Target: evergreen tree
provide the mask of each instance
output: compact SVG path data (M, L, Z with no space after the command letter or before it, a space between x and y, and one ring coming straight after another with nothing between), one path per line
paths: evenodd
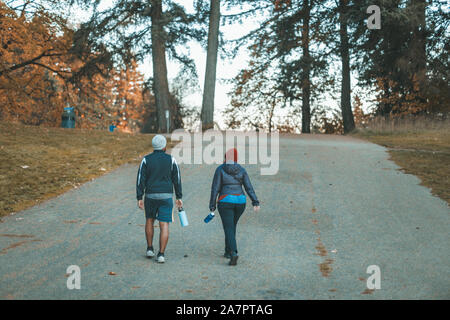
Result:
M186 70L196 76L194 61L185 53L181 53L179 49L191 39L201 40L205 33L203 29L194 24L197 20L196 14L187 14L185 8L172 1L166 0L119 0L111 7L102 11L98 10L99 0L95 2L93 15L89 21L81 26L75 35L74 51L83 57L85 48L93 49L100 54L95 60L85 61L86 67L80 70L80 76L100 72L99 68L93 67L97 63L102 63L106 66L111 67L113 61L117 63L128 63L133 59L140 61L148 55L152 55L153 69L153 82L152 86L156 101L158 125L158 132L166 132L168 128L166 124L166 111L170 111L170 129L175 129L176 120L179 116L179 111L176 104L172 103L167 76L166 54L171 58L180 62ZM92 1L84 0L77 0L90 9Z
M392 114L416 114L432 111L439 97L449 97L448 68L448 53L449 43L448 38L449 14L445 10L445 1L405 0L387 0L365 1L353 3L354 20L358 20L367 15L365 11L368 5L374 4L379 6L381 10L382 24L380 30L370 30L363 24L355 24L356 28L352 40L355 45L356 61L361 80L368 86L376 86L378 93L378 99L377 114L385 116ZM442 101L437 103L442 106Z
M319 95L324 84L329 80L327 74L328 65L327 63L328 55L320 46L326 36L322 30L322 17L326 8L324 1L308 0L280 0L274 1L267 0L251 2L259 8L259 13L265 17L259 28L251 32L240 40L237 45L239 46L245 41L251 41L250 47L252 56L250 71L253 78L267 79L260 74L266 72L269 65L271 66L272 78L274 82L274 92L284 98L278 100L281 107L294 106L301 102L302 125L300 130L304 133L309 133L311 129L311 101ZM272 108L272 102L265 105L261 103L260 108ZM239 84L241 80L239 75L235 82ZM271 100L275 95L269 95Z

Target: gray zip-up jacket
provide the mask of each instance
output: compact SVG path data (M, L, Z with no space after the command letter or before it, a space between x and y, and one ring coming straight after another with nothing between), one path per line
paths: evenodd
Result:
M217 168L215 172L211 188L211 193L209 207L210 211L215 211L216 208L217 196L233 194L242 194L243 192L242 185L245 189L252 201L253 206L259 206L259 201L256 195L245 168L236 163L224 163Z
M141 200L144 194L173 194L173 190L175 190L176 199L182 199L182 191L180 171L177 163L174 157L166 153L162 150L155 150L154 152L145 156L141 162L138 170L136 188L137 199Z

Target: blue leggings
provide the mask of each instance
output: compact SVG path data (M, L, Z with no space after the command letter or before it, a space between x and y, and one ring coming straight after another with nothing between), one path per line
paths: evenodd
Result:
M225 252L235 255L237 254L236 231L236 226L239 219L245 209L246 204L238 204L223 202L219 202L217 206L222 222L224 230L225 236Z

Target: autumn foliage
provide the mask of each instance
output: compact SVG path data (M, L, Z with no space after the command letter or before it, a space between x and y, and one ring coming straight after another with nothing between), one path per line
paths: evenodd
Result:
M31 13L17 12L0 0L0 120L21 122L27 124L60 127L63 108L67 106L75 107L77 119L77 127L103 129L114 123L119 128L125 131L137 131L145 126L145 120L149 121L154 99L144 83L144 76L137 70L138 64L134 61L127 65L97 72L94 76L74 79L74 74L83 66L83 62L71 53L74 31L63 18L46 10L37 10ZM95 51L90 53L95 57Z

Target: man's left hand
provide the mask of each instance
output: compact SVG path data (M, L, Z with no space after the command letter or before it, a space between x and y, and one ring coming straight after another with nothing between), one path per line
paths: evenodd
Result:
M138 200L138 206L142 211L144 208L144 201L142 200Z

